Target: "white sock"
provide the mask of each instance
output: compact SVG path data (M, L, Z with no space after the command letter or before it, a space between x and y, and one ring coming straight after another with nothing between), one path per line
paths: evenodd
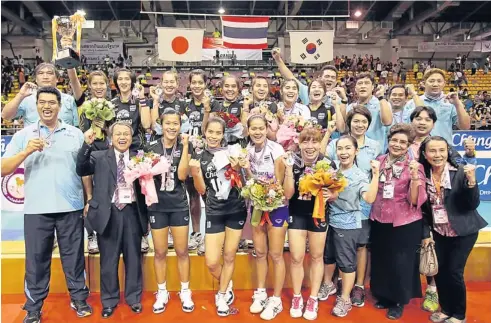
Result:
M430 285L428 285L426 290L429 291L434 292L436 293L437 291L436 286Z
M161 284L158 284L158 289L161 290L166 290L166 282L165 282Z
M181 282L181 290L188 290L189 288L189 281L187 282Z
M318 300L318 297L316 296L310 296L310 298L316 301Z
M298 297L302 298L302 295L300 294L294 294L293 297Z
M266 288L257 288L257 291L261 293L266 293Z
M362 285L355 284L355 286L360 287L358 288L364 289L364 286Z

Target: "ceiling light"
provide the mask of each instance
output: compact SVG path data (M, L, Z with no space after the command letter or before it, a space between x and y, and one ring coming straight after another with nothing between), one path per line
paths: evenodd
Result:
M438 39L436 40L440 39L440 34L436 34L435 39Z
M361 17L362 13L360 10L356 10L354 14L354 16L358 18Z
M225 13L225 9L222 7L221 6L218 10L219 15L220 14L224 14Z
M470 40L471 36L470 37L470 33L467 33L465 37L466 40Z

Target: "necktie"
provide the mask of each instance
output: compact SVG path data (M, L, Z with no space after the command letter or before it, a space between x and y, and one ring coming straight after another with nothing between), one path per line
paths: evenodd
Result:
M127 205L123 203L119 203L119 187L121 186L125 186L126 182L123 173L124 175L125 164L124 159L124 155L122 152L119 156L119 160L117 166L117 186L115 200L115 206L120 210L121 210Z

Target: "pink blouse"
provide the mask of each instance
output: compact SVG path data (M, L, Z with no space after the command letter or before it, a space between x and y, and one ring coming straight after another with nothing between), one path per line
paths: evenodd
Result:
M419 181L417 205L412 205L410 188L411 184L411 177L409 169L409 157L407 156L404 162L396 162L394 165L402 170L397 178L392 176L390 170L385 170L386 163L388 160L388 154L377 157L381 164L381 174L386 171L385 182L380 182L376 199L372 206L370 215L370 219L383 223L392 223L394 227L405 225L422 219L422 214L421 207L427 199L427 195L425 187L425 178L423 166L419 164L419 169L418 173ZM392 198L383 198L384 187L386 182L393 182L394 188L394 194Z

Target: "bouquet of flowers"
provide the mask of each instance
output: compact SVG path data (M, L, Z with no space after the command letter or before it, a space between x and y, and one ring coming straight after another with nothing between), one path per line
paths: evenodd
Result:
M199 135L192 135L194 136L190 136L189 141L192 145L194 149L197 154L201 154L201 153L204 149L205 142L204 141L203 137Z
M284 205L284 194L283 187L272 177L262 177L260 178L248 180L242 190L240 195L249 200L249 205L248 210L252 205L253 209L251 219L252 226L264 225L264 223L272 224L269 215L270 212Z
M158 154L151 152L144 153L143 150L139 150L136 156L132 157L124 172L124 177L127 183L131 183L138 178L142 189L142 192L145 196L146 205L149 206L158 202L157 192L153 178L156 175L162 175L166 173L170 170L170 165L167 159L162 157Z
M299 134L304 128L305 124L305 120L300 116L292 115L287 117L283 123L279 127L276 135L277 139L277 142L283 146L286 151L292 151L296 150L296 146L298 145L298 140Z
M81 113L83 113L87 119L92 121L91 124L91 128L93 129L97 139L104 139L104 135L102 131L105 127L105 122L111 120L115 118L114 106L113 103L102 98L92 98L92 99L85 101L81 108Z
M218 111L217 116L221 118L225 121L226 125L225 134L225 139L229 142L234 141L238 139L242 139L244 136L244 128L239 118L232 114L225 112L219 112Z
M323 223L325 220L325 204L322 189L326 188L333 192L342 192L349 183L342 173L333 169L327 161L323 160L316 163L313 169L306 168L305 173L299 180L299 196L311 195L316 197L313 213L314 221L317 227L320 219Z

